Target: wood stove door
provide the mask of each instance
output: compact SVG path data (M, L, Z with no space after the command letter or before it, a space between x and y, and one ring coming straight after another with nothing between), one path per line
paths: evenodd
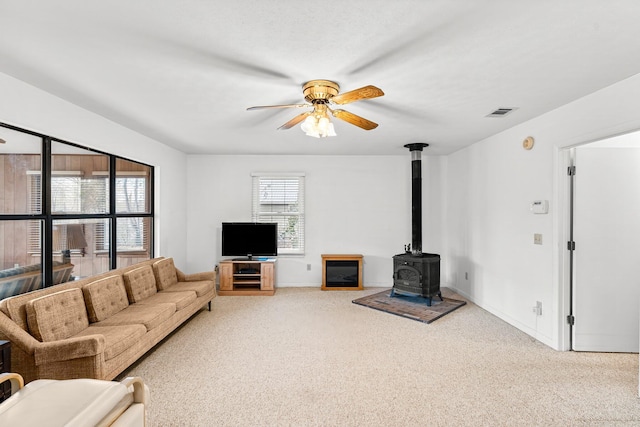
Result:
M407 286L420 286L422 282L422 273L417 269L407 264L403 264L396 267L394 274L394 284L399 284Z

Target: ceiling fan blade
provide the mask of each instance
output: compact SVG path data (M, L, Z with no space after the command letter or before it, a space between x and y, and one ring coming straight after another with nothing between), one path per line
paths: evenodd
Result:
M365 130L371 130L377 128L378 124L368 120L349 112L344 110L339 109L337 110L331 110L332 115L337 118L359 127Z
M289 108L295 108L312 107L312 105L310 104L284 104L286 105L282 105L260 106L255 106L247 108L248 111L262 109L268 109Z
M364 87L340 94L331 98L329 102L342 105L361 100L374 98L385 95L381 89L371 85L369 85Z
M354 60L342 73L350 76L372 71L396 67L413 56L415 52L435 52L443 39L450 43L460 32L455 29L459 25L465 25L476 20L477 11L470 7L464 12L456 13L456 19L444 16L440 20L429 23L422 21L414 27L404 27L400 36L389 39L384 43L375 46L376 55L372 57L369 52L362 58Z
M284 130L289 129L294 126L301 122L307 117L312 114L312 110L301 114L295 117L284 124L277 129L281 130L280 129Z

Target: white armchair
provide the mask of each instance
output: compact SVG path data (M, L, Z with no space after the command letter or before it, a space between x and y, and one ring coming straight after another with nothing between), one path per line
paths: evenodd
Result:
M15 373L0 374L0 384L8 380L11 384L11 396L0 404L0 425L15 426L34 426L38 425L55 426L146 426L146 407L149 397L149 390L139 377L129 377L120 382L89 379L51 380L44 379L32 381L25 386L22 377Z

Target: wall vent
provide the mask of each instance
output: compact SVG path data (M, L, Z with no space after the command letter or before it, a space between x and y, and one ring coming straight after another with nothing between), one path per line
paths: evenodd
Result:
M517 109L518 108L498 108L486 116L487 117L503 117L509 114L513 111Z

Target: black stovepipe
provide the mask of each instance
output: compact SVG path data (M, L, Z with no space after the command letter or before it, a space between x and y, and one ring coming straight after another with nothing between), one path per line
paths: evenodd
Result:
M422 176L421 172L422 168L421 159L421 151L430 144L424 143L410 143L403 146L410 149L411 155L412 183L412 234L411 253L416 256L422 256L422 251Z

